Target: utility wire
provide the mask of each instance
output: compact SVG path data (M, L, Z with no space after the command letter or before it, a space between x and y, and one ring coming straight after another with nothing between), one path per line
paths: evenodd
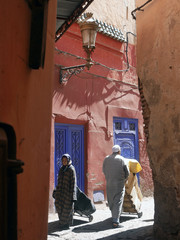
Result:
M130 68L128 56L128 45L129 41L128 39L128 35L131 34L135 37L137 36L134 33L130 32L126 32L126 46L125 50L126 60L127 68L125 69L120 70L118 69L109 67L103 64L92 60L92 63L93 61L94 65L98 65L108 69L109 70L113 70L117 72L125 72L126 74L127 70L128 72ZM128 83L123 81L119 81L119 80L106 77L100 76L101 75L92 74L90 74L94 76L103 78L109 80L107 81L116 82L120 84L124 84L133 87L131 88L137 89L138 87L137 85ZM75 58L85 60L87 59L82 57L63 51L56 48L54 49L59 53L63 53L61 54L68 55L73 57L77 57ZM70 78L73 75L71 75L68 80L63 80L63 82L67 82ZM57 66L61 66L62 65L54 64ZM80 73L82 70L79 72Z
M101 63L97 62L93 60L91 61L95 64L93 65L99 65L110 70L114 70L118 72L126 72L128 71L130 67L129 65L128 52L128 35L131 34L135 37L137 36L135 34L131 32L127 32L126 35L126 47L125 52L127 64L127 68L125 69L120 70L118 69L109 67ZM62 53L62 54L66 55L66 54L70 56L75 57L78 59L86 60L87 59L82 57L66 52L59 49L55 48L55 49L58 53Z
M126 85L132 87L134 89L138 89L138 85L133 84L122 81L119 81L119 80L108 77L106 77L99 75L88 72L86 72L86 74L91 75L95 77L102 78L107 80L111 82L115 82L121 85ZM78 74L77 77L85 79L83 78L85 77L80 77Z
M139 7L138 7L131 12L131 14L134 20L136 20L136 16L135 15L136 11L144 11L142 8L146 5L152 1L153 0L149 0L147 1L142 5Z

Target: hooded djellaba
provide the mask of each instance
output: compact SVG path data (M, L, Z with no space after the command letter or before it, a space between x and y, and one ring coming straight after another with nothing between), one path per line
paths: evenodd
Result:
M76 186L76 172L74 167L72 164L71 158L69 154L63 154L61 158L62 163L62 167L60 168L58 176L58 183L55 190L55 195L54 193L56 212L58 213L60 226L61 229L69 229L69 226L73 224L73 219L74 203L77 199Z
M112 226L113 228L117 228L122 227L119 222L120 222L120 216L121 214L124 197L125 191L125 183L129 175L129 170L125 162L124 163L124 158L120 155L121 153L121 149L119 145L114 145L112 148L112 154L107 156L104 160L103 165L103 172L105 176L106 180L106 188L108 204L111 211L112 217Z

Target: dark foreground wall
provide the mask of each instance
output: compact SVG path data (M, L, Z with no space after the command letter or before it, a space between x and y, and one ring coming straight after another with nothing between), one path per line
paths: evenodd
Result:
M52 84L53 69L54 38L56 18L56 1L48 1L47 31L46 46L46 51L44 67L34 70L29 67L29 54L31 34L31 16L33 10L31 6L32 3L37 3L38 1L15 0L10 2L8 1L2 3L0 11L0 27L1 31L0 42L0 122L7 124L14 129L16 140L16 157L24 162L23 173L17 176L17 230L18 240L47 240L48 199L49 191L50 135L51 128Z

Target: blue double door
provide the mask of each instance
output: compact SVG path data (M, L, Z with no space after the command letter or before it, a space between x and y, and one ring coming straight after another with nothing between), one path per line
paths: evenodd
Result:
M55 187L57 184L59 168L60 168L62 164L61 161L61 156L65 153L66 153L70 154L72 159L72 163L76 170L77 180L77 184L79 188L83 191L84 191L84 126L80 125L75 125L65 124L55 123L55 144L54 163L55 183Z

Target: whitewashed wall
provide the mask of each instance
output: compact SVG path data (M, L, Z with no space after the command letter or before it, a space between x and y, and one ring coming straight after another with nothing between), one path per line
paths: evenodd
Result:
M135 8L135 0L94 0L94 2L87 8L86 12L92 12L94 17L95 18L120 29L121 29L124 35L126 35L126 32L131 32L135 34L136 34L136 23L134 19L132 17L131 13ZM133 37L129 35L129 42L131 43L135 43L136 39Z

